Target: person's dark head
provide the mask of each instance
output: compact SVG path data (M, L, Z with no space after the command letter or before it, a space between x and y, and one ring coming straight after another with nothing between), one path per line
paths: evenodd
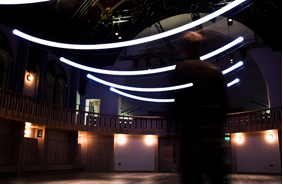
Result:
M195 57L199 57L201 53L203 50L204 37L200 34L196 32L188 32L181 35L178 40L178 52L180 59L183 59Z

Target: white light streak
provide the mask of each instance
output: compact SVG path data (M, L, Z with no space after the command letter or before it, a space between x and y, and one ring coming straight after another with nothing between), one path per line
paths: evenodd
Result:
M13 34L14 34L27 40L40 44L48 46L53 47L68 49L86 50L105 49L124 47L140 44L164 38L184 31L197 26L206 22L228 11L242 3L247 0L235 0L235 1L216 11L210 14L195 21L176 28L168 31L142 38L126 41L113 43L101 44L74 44L62 43L40 39L22 32L16 29L13 30Z
M227 84L227 87L229 87L239 82L240 81L237 77L236 79L232 81Z
M242 60L241 62L240 60L239 62L232 66L222 71L223 76L224 75L242 66L243 64Z
M119 71L107 70L99 69L82 65L71 61L62 57L60 57L60 61L61 61L67 64L80 69L88 71L102 74L113 75L144 75L158 73L173 70L175 69L176 65L169 66L155 69L149 70L130 71Z
M51 0L0 0L0 5L10 5L25 4L37 3L49 1Z
M169 66L165 67L148 70L130 71L121 71L107 70L90 67L71 61L63 57L60 57L60 61L77 68L91 72L110 75L145 75L152 74L174 70L176 67L176 65ZM239 61L241 62L239 62L233 66L223 71L222 70L223 75L224 75L239 67L243 65L243 62ZM203 57L202 55L200 58Z
M226 45L212 52L207 54L200 57L200 61L201 59L202 61L212 57L230 48L243 41L245 39L242 37L238 37L238 38Z
M193 83L191 83L180 85L168 87L150 88L144 88L132 87L120 85L105 81L94 76L89 74L87 74L87 77L95 81L105 85L107 86L114 87L120 89L132 91L147 92L159 92L175 90L182 89L193 86Z
M127 97L134 99L143 101L156 102L161 102L159 103L164 102L162 103L167 102L167 103L169 102L173 102L176 100L174 99L158 99L148 98L136 96L126 93L123 92L116 89L112 87L110 89L111 91L121 95Z

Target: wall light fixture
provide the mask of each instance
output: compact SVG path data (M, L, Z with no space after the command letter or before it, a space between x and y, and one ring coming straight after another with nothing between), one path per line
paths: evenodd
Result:
M33 80L33 76L29 73L27 76L27 80L29 81Z
M274 138L273 134L269 134L268 137L269 140L272 140Z
M242 141L242 137L240 136L238 136L237 139L238 142L241 142Z

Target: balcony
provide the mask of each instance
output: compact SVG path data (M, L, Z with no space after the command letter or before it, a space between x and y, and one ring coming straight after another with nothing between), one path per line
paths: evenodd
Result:
M61 107L15 92L5 89L1 89L0 94L0 118L25 122L30 122L50 128L55 129L62 129L82 131L87 131L101 133L112 133L135 134L171 135L180 135L180 124L176 119L171 117L149 116L132 116L114 115L95 113ZM226 133L241 132L247 132L274 129L282 129L282 106L272 108L259 110L228 114L224 123L224 128Z

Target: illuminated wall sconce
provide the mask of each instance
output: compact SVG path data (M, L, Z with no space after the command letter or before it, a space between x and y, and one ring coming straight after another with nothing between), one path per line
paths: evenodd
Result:
M120 143L123 143L125 139L123 138L125 137L119 137L119 139L118 139Z
M24 134L27 135L31 132L30 131L29 129L25 129Z
M34 78L33 77L30 73L27 75L27 80L30 81Z
M269 134L268 137L269 140L273 140L274 137L273 134Z
M242 137L240 136L238 136L237 139L238 142L241 142L242 141Z
M152 144L153 143L153 139L152 138L148 138L147 140L149 144Z
M31 126L31 123L30 122L26 122L25 125L27 126Z

